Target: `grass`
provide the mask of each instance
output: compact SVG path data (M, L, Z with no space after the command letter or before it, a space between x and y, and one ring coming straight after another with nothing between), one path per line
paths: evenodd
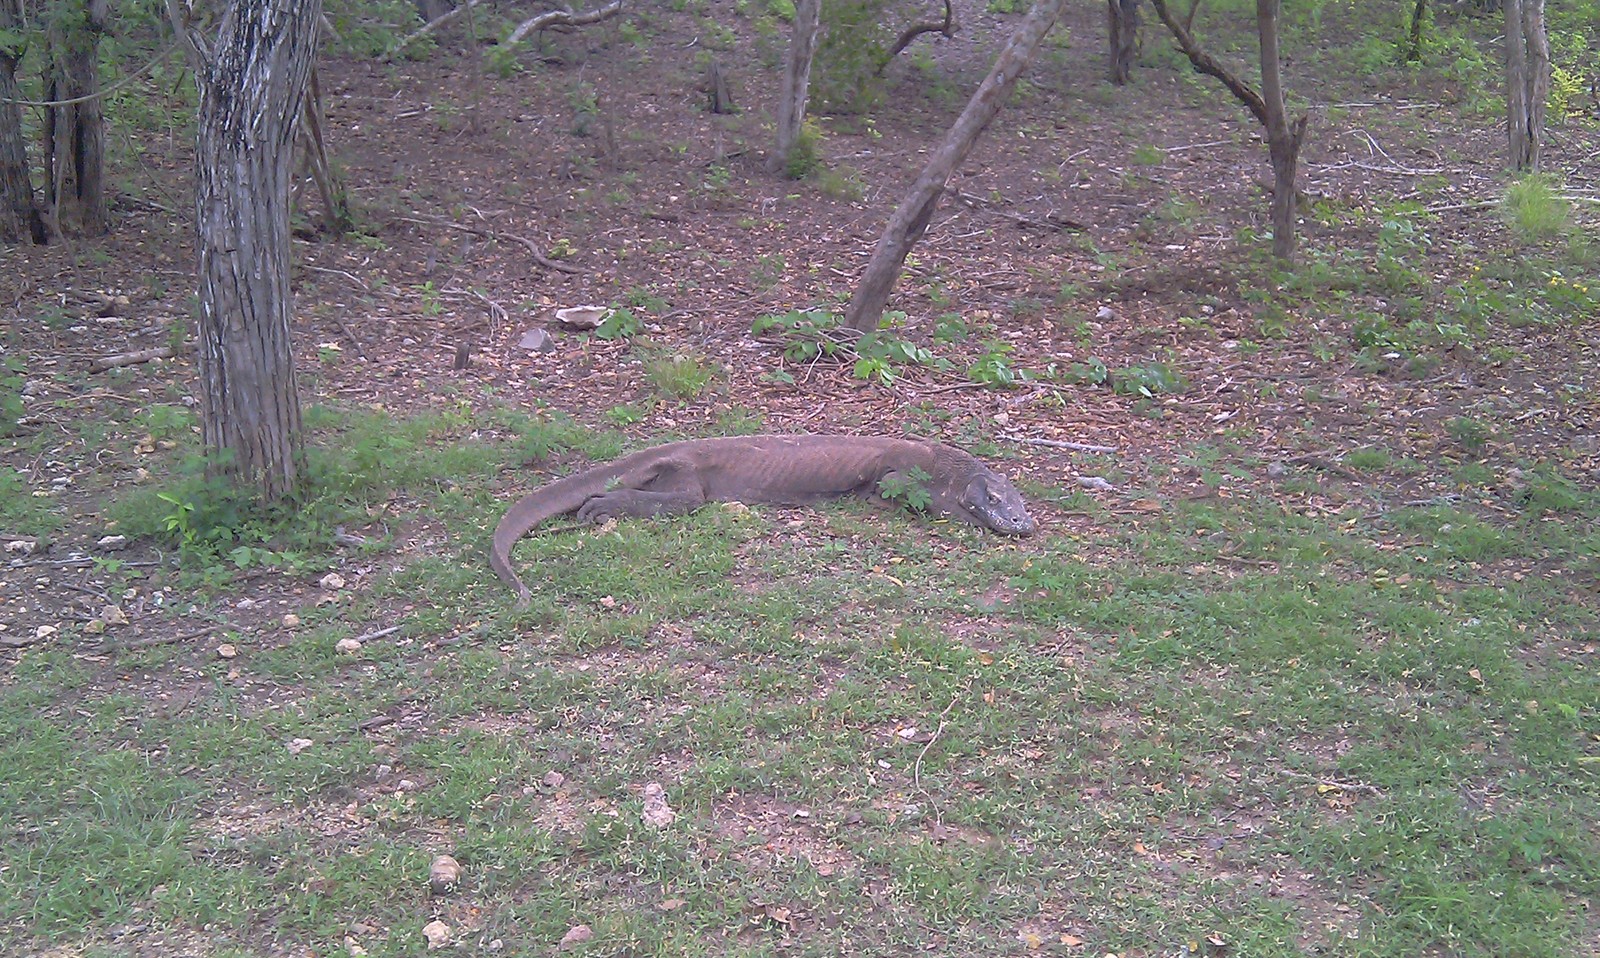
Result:
M579 954L841 954L868 940L882 954L1171 953L1210 936L1243 955L1572 955L1595 931L1585 905L1600 893L1599 795L1592 738L1600 691L1578 650L1597 627L1596 610L1569 598L1600 543L1600 498L1548 470L1528 469L1516 513L1503 517L1444 505L1314 517L1223 497L1103 525L1099 537L1005 541L848 502L799 511L713 506L691 516L530 537L514 557L536 587L531 608L514 612L481 560L501 466L582 450L614 456L619 440L557 418L477 410L519 439L493 447L448 416L401 422L331 413L316 417L334 465L347 456L350 496L374 495L361 447L388 436L410 464L382 481L385 501L401 504L457 484L434 554L368 580L345 604L285 593L304 627L239 629L237 659L216 658L212 639L105 656L76 631L22 653L0 693L0 804L20 812L0 840L0 932L24 953L104 939L114 927L155 927L196 935L217 953L261 954L293 946L340 954L347 938L375 956L419 953L421 926L439 917L461 943L500 941L506 953L549 951L577 923L595 933ZM465 886L446 900L425 896L428 861L447 851L466 868ZM660 782L677 819L659 829L641 818L645 783ZM378 621L402 627L346 656L333 645Z

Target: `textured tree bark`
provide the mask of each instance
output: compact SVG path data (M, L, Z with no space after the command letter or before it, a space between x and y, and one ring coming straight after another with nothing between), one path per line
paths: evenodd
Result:
M774 172L787 170L794 147L800 136L807 104L810 74L819 36L821 0L797 0L789 55L781 87L777 125L777 142L771 165Z
M108 219L104 193L104 129L98 72L98 44L107 24L109 0L73 0L52 18L49 36L50 58L46 68L45 101L76 101L46 108L44 133L47 177L45 195L52 222L62 230L76 230L87 236L106 232Z
M845 313L844 325L862 333L873 331L880 321L891 290L912 247L924 234L948 179L1010 95L1020 74L1061 12L1066 0L1037 0L996 59L994 66L975 92L891 218L879 240Z
M36 243L44 243L46 236L37 205L28 165L20 105L16 101L22 98L15 80L15 68L25 50L21 41L21 0L0 0L0 36L14 36L18 38L13 45L0 38L0 245L16 244L27 238Z
M1296 248L1297 179L1298 157L1307 124L1307 116L1303 115L1291 124L1288 119L1282 86L1278 25L1281 0L1257 0L1257 16L1262 76L1262 98L1265 108L1270 160L1274 171L1274 190L1271 215L1273 226L1273 252L1276 259L1292 261Z
M1191 6L1189 21L1179 22L1164 0L1150 0L1159 17L1174 37L1196 71L1216 78L1245 106L1267 131L1270 157L1274 173L1274 194L1271 215L1274 228L1274 255L1283 260L1292 260L1296 244L1296 190L1298 155L1306 133L1308 116L1304 114L1290 122L1282 90L1278 30L1279 0L1256 0L1263 90L1259 93L1199 48L1188 28L1197 6Z
M1538 173L1541 169L1550 76L1548 40L1544 20L1544 0L1505 0L1507 75L1507 109L1509 164L1514 170Z
M1131 80L1131 71L1138 47L1138 0L1107 0L1109 53L1108 78L1113 85L1125 85Z
M196 211L200 282L199 364L203 435L211 471L243 486L254 486L266 502L294 494L303 470L301 419L290 341L289 198L296 128L314 58L321 0L234 0L225 11L212 52L196 42L191 51L200 98L196 156Z

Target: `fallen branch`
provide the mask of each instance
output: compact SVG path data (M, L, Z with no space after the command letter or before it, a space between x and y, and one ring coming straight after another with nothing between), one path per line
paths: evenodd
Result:
M948 38L953 38L954 32L953 14L950 0L944 0L944 16L942 21L930 21L913 24L901 33L895 42L881 58L874 76L882 77L890 63L919 36L925 33L936 32Z
M416 41L428 36L464 13L479 6L488 0L468 0L468 1L435 19L400 40L383 55L382 60L386 62L392 61L404 48Z
M526 247L537 264L548 269L570 274L581 274L582 270L548 259L534 242L524 237L514 234L457 223L443 218L423 216L398 216L402 221L425 225L434 225L452 229L489 239L505 238L519 243Z
M563 8L542 13L526 20L513 30L501 46L513 46L521 41L527 34L558 26L585 26L605 20L621 12L623 5L622 0L612 0L612 2L594 10L581 13L574 13L569 9Z
M101 372L114 368L143 363L161 359L172 358L175 354L171 347L154 348L109 356L93 360L90 364L89 372Z
M1383 797L1383 791L1376 786L1364 783L1351 783L1335 781L1319 776L1278 768L1277 772L1282 776L1298 780L1315 783L1321 791L1335 790L1345 792L1350 792L1370 794L1376 797Z
M1086 452L1113 454L1120 452L1118 447L1066 441L1014 436L1001 436L1006 440L1020 444L1044 446L1054 448L1060 448Z
M217 624L190 632L159 636L117 644L105 644L101 651L108 653L118 653L177 643L205 636L224 629L225 625Z

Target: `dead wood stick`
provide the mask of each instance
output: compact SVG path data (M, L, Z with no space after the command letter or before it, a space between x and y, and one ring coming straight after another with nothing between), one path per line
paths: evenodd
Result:
M1119 453L1118 447L1066 441L1027 437L1001 436L1009 441L1021 444L1034 445L1088 452L1110 454Z
M225 629L225 625L217 624L190 632L159 636L117 644L108 644L101 650L108 653L118 653L177 643L204 636Z
M487 0L467 0L469 1L436 18L400 40L383 55L382 60L386 62L392 61L403 49L412 43L429 35L466 12L479 6Z
M172 358L175 354L171 347L159 347L98 358L92 361L89 368L91 372L101 372L113 368L149 362L158 359Z
M500 231L470 226L441 218L422 216L398 216L399 220L425 225L436 225L491 239L503 238L515 241L525 246L529 251L538 265L552 270L570 274L580 274L582 270L548 259L533 241L518 235Z
M548 11L525 20L514 29L504 42L503 46L513 46L520 42L528 33L540 31L555 26L584 26L606 20L622 11L622 0L612 0L612 2L594 10L581 13L575 13L565 8Z
M1314 783L1323 789L1328 789L1349 792L1367 793L1379 797L1383 796L1383 791L1376 786L1364 783L1353 783L1341 782L1313 775L1280 768L1276 771L1284 777Z
M397 632L401 627L397 625L372 631L356 637L355 641L363 643L367 641L383 637Z

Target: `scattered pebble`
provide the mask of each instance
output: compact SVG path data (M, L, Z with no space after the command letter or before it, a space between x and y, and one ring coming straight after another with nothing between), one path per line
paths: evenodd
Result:
M101 538L97 542L97 546L102 549L109 550L120 550L125 548L128 540L124 535L109 535Z
M550 788L558 788L565 783L566 779L563 773L553 770L545 774L542 779L542 784Z
M359 640L347 637L339 640L336 644L336 651L341 654L348 655L354 655L360 652L362 648L362 644Z
M5 551L10 554L15 554L24 556L33 554L37 548L37 540L29 539L18 539L9 541L5 545Z
M534 328L526 331L519 340L519 348L535 352L547 352L552 351L556 348L552 336L543 328Z
M287 743L286 747L291 754L299 754L314 744L313 740L302 738L296 738Z
M644 785L644 805L642 815L646 823L658 828L664 828L675 820L676 814L667 803L663 786L655 782Z
M218 646L216 652L219 657L225 659L231 659L237 657L238 651L236 647L232 644L225 643Z
M322 588L330 590L338 590L344 588L346 583L343 577L335 572L330 572L322 577L319 583Z
M430 950L442 947L450 943L452 933L450 928L441 921L435 919L423 927L422 933L427 941L427 946Z
M50 637L58 632L57 626L48 625L41 625L35 631L35 640L41 640Z
M106 605L101 611L99 617L106 625L111 626L126 625L129 620L124 611L118 605Z
M297 628L301 623L300 617L293 613L287 613L282 616L281 623L286 628Z
M462 876L462 869L458 862L450 855L439 855L433 861L430 867L429 879L430 891L435 896L443 896L455 891L459 886Z
M594 935L593 930L586 924L579 924L570 928L560 941L559 948L568 949L591 940Z

